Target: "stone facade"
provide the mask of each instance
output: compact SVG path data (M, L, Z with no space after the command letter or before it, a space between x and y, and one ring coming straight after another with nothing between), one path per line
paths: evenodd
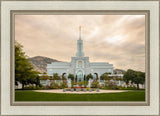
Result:
M112 74L113 74L113 64L109 64L108 62L91 62L89 61L89 57L85 57L84 55L83 48L83 40L81 38L81 28L80 28L79 32L80 30L79 40L78 38L77 43L77 51L76 56L71 58L71 62L52 62L51 64L47 64L47 73L49 76L53 76L54 73L58 73L59 76L65 75L67 79L68 74L74 74L74 77L77 77L78 81L79 79L83 80L84 79L84 75L87 75L91 73L94 77L95 79L97 75L99 78L103 73L108 72Z

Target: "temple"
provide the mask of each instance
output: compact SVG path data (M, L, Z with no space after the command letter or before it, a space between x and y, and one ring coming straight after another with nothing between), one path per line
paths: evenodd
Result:
M109 64L108 62L90 62L88 57L85 56L83 50L83 41L81 37L81 27L79 27L79 39L77 41L77 52L75 56L76 57L71 57L71 62L52 62L51 64L47 64L47 73L49 76L53 76L54 73L58 73L58 75L62 77L63 76L68 77L68 74L73 74L75 78L76 77L78 78L76 79L83 81L85 75L92 74L94 78L99 77L103 74L107 72L113 74L113 64Z

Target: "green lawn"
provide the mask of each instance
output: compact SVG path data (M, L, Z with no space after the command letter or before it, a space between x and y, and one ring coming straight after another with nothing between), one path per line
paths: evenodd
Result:
M145 101L145 91L143 90L131 91L127 92L115 93L107 93L91 94L64 94L58 93L60 94L54 93L50 93L36 92L29 90L25 90L27 91L15 91L15 101Z

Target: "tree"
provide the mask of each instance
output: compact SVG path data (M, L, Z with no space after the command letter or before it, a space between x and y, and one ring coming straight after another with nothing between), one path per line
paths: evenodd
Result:
M37 71L31 71L30 74L27 79L27 84L32 84L32 88L34 83L35 85L36 83L36 88L39 84L40 86L40 83L38 73Z
M96 76L95 80L98 80L99 78L97 73L94 73Z
M33 67L29 61L26 55L25 56L25 52L23 52L22 48L24 47L17 42L15 42L15 81L16 83L19 82L22 84L22 89L24 89L24 85L28 84L30 81L28 80L32 78L29 77L36 75L32 73L33 69Z
M54 73L53 76L53 80L61 80L60 76L58 76L58 73Z
M45 80L50 79L50 76L46 75L48 74L44 74L40 76L40 80Z
M94 80L91 85L92 88L97 88L99 84L100 83L96 80Z
M73 82L74 80L74 75L73 74L69 74L68 76L68 80L70 78Z
M110 76L109 78L108 74L105 73L101 75L100 78L102 80L110 80Z
M77 82L77 76L76 74L75 82Z
M86 75L84 75L84 82L86 79Z
M67 80L65 76L63 74L62 79L63 80Z
M37 88L38 85L39 87L40 85L40 77L37 75L35 83Z
M93 79L93 75L91 73L86 76L87 82L90 78Z
M144 84L145 80L145 73L143 72L137 71L135 75L135 76L132 81L136 84L137 84L137 90L139 90L139 84Z
M126 82L127 86L130 80L132 84L133 82L133 78L134 78L136 73L135 72L134 70L130 69L129 69L124 73L123 80Z
M110 72L106 72L103 74L107 74L108 75L112 73Z
M127 86L130 80L132 84L133 83L137 84L137 88L139 91L139 84L144 84L145 80L145 73L140 71L136 71L129 69L128 68L127 72L124 73L123 81L124 80L126 82Z
M66 73L63 73L62 76L62 80L67 80L65 76Z

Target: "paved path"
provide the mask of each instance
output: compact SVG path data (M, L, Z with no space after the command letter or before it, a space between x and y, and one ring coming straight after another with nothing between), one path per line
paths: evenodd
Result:
M63 93L76 94L91 94L95 93L93 94L102 93L117 93L122 92L126 92L129 90L100 90L99 92L93 91L91 92L87 91L85 92L81 91L77 92L75 91L73 92L69 91L63 92L63 89L54 89L50 90L32 90L36 92L41 92L54 93Z

